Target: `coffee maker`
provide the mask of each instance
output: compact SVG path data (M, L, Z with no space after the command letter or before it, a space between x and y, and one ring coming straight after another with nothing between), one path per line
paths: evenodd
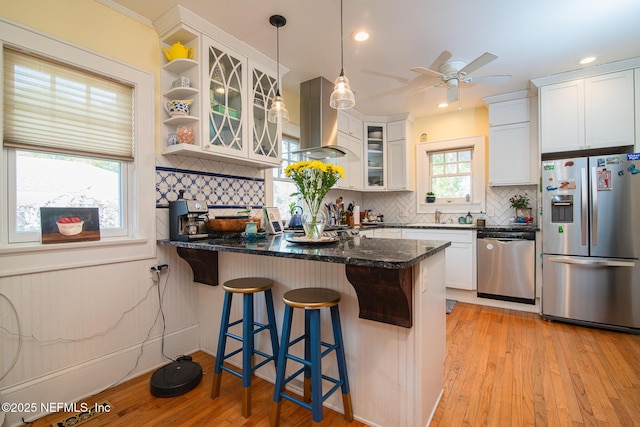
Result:
M208 238L208 229L206 225L208 217L208 208L205 202L194 200L187 200L183 198L183 192L181 191L178 200L169 202L170 240L179 241L187 241Z

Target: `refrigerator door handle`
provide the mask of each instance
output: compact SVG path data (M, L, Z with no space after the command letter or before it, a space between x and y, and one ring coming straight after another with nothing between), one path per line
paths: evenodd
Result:
M582 245L585 246L587 245L587 225L588 195L588 187L587 172L586 168L582 168L581 171L581 231Z
M591 243L593 246L597 246L598 234L598 207L597 174L596 168L592 166L591 176L592 180L591 184L592 200L591 225Z
M599 267L635 267L635 262L633 261L609 260L607 259L597 259L599 258L591 259L559 257L549 257L548 260L552 262L590 266Z

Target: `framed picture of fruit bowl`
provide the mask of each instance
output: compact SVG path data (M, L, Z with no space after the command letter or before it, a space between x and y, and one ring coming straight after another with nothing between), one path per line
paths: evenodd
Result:
M75 207L40 207L41 220L42 244L100 240L99 213L99 208Z

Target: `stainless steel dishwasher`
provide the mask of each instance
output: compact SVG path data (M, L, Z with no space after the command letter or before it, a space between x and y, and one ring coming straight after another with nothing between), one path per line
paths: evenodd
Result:
M512 231L478 230L477 235L477 297L496 299L531 304L535 304L535 231Z

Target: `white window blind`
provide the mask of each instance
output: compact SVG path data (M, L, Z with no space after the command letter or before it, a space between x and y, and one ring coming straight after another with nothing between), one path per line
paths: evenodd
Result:
M110 159L132 161L134 156L133 90L131 86L48 60L5 48L4 52L4 129L3 142L5 146L27 149L36 149L68 154L90 155Z

